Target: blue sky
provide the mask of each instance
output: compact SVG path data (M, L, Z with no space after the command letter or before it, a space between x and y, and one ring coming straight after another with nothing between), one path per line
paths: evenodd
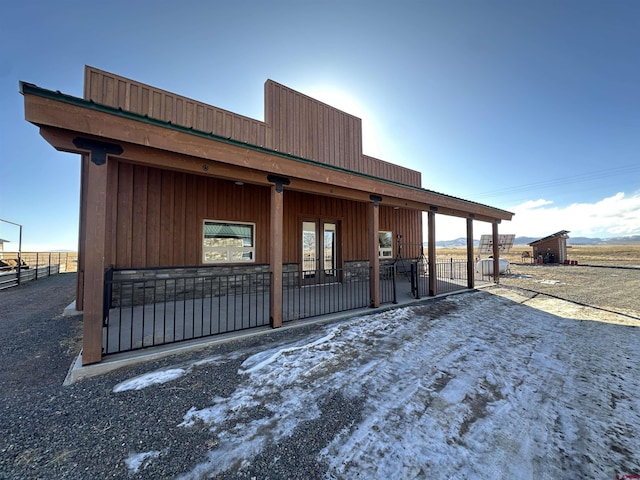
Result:
M521 1L302 1L41 1L25 0L4 5L0 25L0 172L0 218L24 225L22 250L77 249L80 157L55 151L39 135L36 127L25 122L19 80L82 97L84 64L100 68L261 120L263 119L263 82L269 78L363 118L364 153L422 171L423 187L516 212L513 222L504 222L499 232L539 238L566 228L574 236L611 237L640 233L640 1ZM437 216L437 239L442 240L464 236L464 222ZM18 227L0 222L0 236L17 248ZM475 236L490 232L490 226L475 221Z

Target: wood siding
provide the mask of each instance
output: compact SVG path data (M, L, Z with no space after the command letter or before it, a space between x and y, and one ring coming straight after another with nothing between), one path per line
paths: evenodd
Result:
M380 231L391 231L393 236L393 254L395 258L398 253L398 235L402 235L401 241L403 245L402 252L402 257L406 259L416 259L421 255L422 251L421 247L423 242L422 234L422 211L403 209L396 210L388 206L380 205Z
M344 262L355 261L363 261L368 259L367 218L367 203L357 202L290 191L285 191L285 214L283 234L285 238L284 245L284 263L300 263L302 254L301 235L301 223L303 219L335 220L339 227L339 236L341 256ZM415 245L422 244L422 212L403 209L395 210L391 207L380 205L380 231L392 231L394 236L394 258L397 251L397 241L395 237L398 233L403 234L403 241L414 245L410 248L406 246L413 259L421 253Z
M163 267L201 264L201 246L202 224L203 219L249 222L256 223L256 264L269 264L270 188L248 185L238 186L231 182L210 177L163 170L111 159L108 182L108 198L113 199L107 207L106 251L105 266L112 264L119 268ZM303 218L334 220L338 223L341 255L343 261L359 261L368 259L366 203L284 190L283 263L299 263L301 259L301 223ZM422 222L421 212L380 206L380 229L402 234L404 243L421 243ZM396 238L394 238L394 256L397 248ZM413 258L420 253L411 252Z
M360 119L270 80L265 83L265 117L266 123L107 72L86 66L84 98L93 102L204 132L209 133L293 155L325 164L417 187L421 187L421 173L365 155L362 151L362 123Z
M106 265L112 264L120 268L136 268L201 264L201 247L202 221L206 219L251 222L256 224L256 235L260 241L256 241L256 263L268 263L269 188L246 185L240 187L231 182L214 178L152 168L111 160L108 198L118 198L115 202L110 202L108 215L107 250Z
M90 67L85 68L85 85L84 98L99 104L109 106L189 128L226 137L260 146L265 146L267 126L262 122L216 107L138 82Z
M403 167L372 157L364 155L363 158L364 159L362 172L375 177L389 179L403 184L417 187L421 187L421 173L414 170Z
M267 81L265 85L265 119L271 128L269 147L276 150L350 170L362 172L362 128L360 119L272 81Z

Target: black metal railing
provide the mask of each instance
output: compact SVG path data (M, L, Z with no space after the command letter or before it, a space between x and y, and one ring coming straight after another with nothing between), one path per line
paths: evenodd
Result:
M114 275L110 278L105 277L105 321L103 339L103 355L194 339L267 325L269 321L269 293L271 274L266 272L219 275L211 272L203 275L190 275L156 278L124 279Z
M283 272L283 322L331 314L354 309L367 307L371 304L369 280L370 276L370 267L355 267L339 268L328 270L310 270Z
M435 266L436 276L435 294L444 294L468 288L467 261L455 261L452 259L445 262L437 262ZM415 299L434 294L430 291L428 269L428 261L418 261L411 264L411 289Z
M130 278L132 271L110 268L105 271L103 318L103 354L105 355L269 325L270 321L270 293L271 273L219 274L214 266L210 272L180 276L155 269L142 269L133 273L143 278ZM282 313L284 322L369 307L371 303L370 286L370 266L312 271L283 272ZM395 265L380 265L380 304L397 302ZM128 278L121 273L130 274Z
M393 264L380 266L380 304L396 303L398 302L397 297L396 267L396 266Z

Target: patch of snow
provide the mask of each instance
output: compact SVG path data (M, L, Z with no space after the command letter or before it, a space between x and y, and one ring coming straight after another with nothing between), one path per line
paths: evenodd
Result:
M130 453L128 458L125 459L125 463L130 473L134 474L139 472L140 468L145 468L149 463L152 459L156 458L160 455L161 451L148 451L150 452L136 453Z
M179 425L186 430L204 422L219 445L180 479L211 478L226 471L250 473L252 458L291 435L300 424L322 419L322 401L337 393L363 406L358 421L344 426L318 454L317 461L326 467L325 478L564 478L568 474L582 478L605 478L624 468L640 472L640 436L635 434L640 428L640 378L634 374L640 367L640 338L631 327L566 319L483 292L454 296L424 305L402 308L325 326L318 334L247 356L240 368L241 379L232 395L213 397L210 407L188 409Z
M151 372L134 377L118 384L113 388L113 392L116 393L132 390L139 390L154 385L161 384L178 379L192 371L194 367L215 363L223 363L234 356L226 358L219 356L214 356L193 362L185 367L175 368Z
M152 372L138 376L120 383L113 388L113 392L116 393L131 390L139 390L147 387L150 385L166 383L181 377L185 374L185 369L179 368L174 369L164 370Z

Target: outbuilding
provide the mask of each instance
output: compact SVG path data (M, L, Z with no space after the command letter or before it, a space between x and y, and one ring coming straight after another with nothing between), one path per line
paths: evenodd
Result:
M533 258L542 263L564 263L567 258L567 247L566 242L569 237L568 235L569 231L563 230L527 244L533 248Z

